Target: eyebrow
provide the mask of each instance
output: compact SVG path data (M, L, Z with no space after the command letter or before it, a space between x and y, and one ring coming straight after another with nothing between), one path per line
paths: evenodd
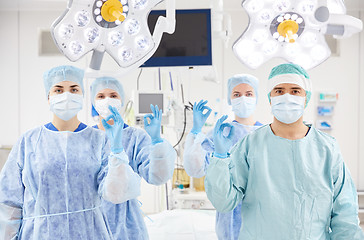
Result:
M249 90L244 93L253 93L253 91L251 90ZM242 93L240 91L236 91L236 90L232 93Z
M71 85L73 86L69 86L72 88L79 87L79 85Z
M303 88L299 87L291 87L293 88L289 88L289 90L303 90ZM281 87L277 87L272 90L285 90L286 88Z
M56 85L53 87L58 88L64 88L64 87L60 85Z

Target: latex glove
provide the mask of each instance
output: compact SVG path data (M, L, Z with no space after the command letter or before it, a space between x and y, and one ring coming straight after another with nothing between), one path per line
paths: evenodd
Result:
M191 131L191 133L196 134L196 135L201 132L202 128L210 114L211 114L212 110L210 107L206 106L205 106L208 101L201 100L198 104L194 103L193 108L193 127ZM204 113L205 110L207 110L208 111Z
M121 116L115 107L109 106L109 110L110 110L112 114L107 117L106 119L102 119L102 123L105 129L107 135L110 140L111 144L111 151L114 153L119 153L123 151L122 139L124 124L124 122ZM114 123L115 124L111 125L107 123L110 119L113 119Z
M161 142L163 141L161 137L161 124L162 110L159 110L158 106L156 104L155 108L151 103L150 107L152 111L153 114L148 114L144 116L144 127L147 133L148 133L152 140L152 144L156 144Z
M214 150L214 156L221 158L226 158L228 155L228 153L233 144L234 125L227 123L222 123L227 119L228 115L223 115L217 122L214 128L213 139L215 149ZM224 128L228 128L229 132L224 134Z

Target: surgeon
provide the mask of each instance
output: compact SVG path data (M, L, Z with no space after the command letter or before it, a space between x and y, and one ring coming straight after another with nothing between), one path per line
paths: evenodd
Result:
M231 124L237 132L232 140L232 144L234 144L256 129L263 125L254 119L254 113L256 108L258 97L258 87L259 83L257 78L251 75L245 74L240 74L232 77L228 80L227 88L228 100L228 104L232 106L235 118ZM199 178L205 176L207 168L210 162L211 155L215 149L212 131L206 137L201 131L207 119L211 112L211 108L206 106L207 102L202 100L198 103L195 103L193 109L193 127L191 131L188 135L185 143L184 156L184 167L188 175L192 177ZM229 212L224 213L216 212L216 233L219 240L234 240L238 239L241 226L241 202L236 207Z
M155 185L160 185L165 183L172 178L176 156L176 152L168 141L161 138L161 123L162 111L156 106L151 105L152 114L144 115L144 130L132 127L123 122L123 128L116 134L120 134L120 145L123 150L127 162L134 173L143 178L149 183ZM137 199L131 199L123 203L116 205L108 201L104 201L102 206L103 210L106 215L114 239L121 240L148 239L148 235L147 231L140 208L140 205ZM93 105L100 116L99 124L93 127L103 130L107 129L112 122L108 117L112 112L120 117L120 120L123 121L120 115L121 110L125 100L124 90L120 82L114 78L110 77L102 77L96 79L91 86L91 97ZM137 185L140 186L140 179Z
M363 240L364 236L359 224L357 198L357 193L349 171L343 160L337 141L332 137L303 122L303 114L311 95L311 82L305 70L296 64L282 64L272 69L269 78L269 91L268 95L274 117L273 123L264 126L257 130L240 141L230 150L234 141L235 127L229 123L224 123L226 116L219 119L214 129L214 137L215 149L206 175L205 186L208 197L218 211L227 212L233 210L242 200L242 226L239 239L270 239L274 240L291 239L340 239ZM228 129L228 133L224 133L224 129Z
M0 174L0 239L17 239L21 240L38 239L58 240L63 239L113 239L101 209L102 198L115 204L125 202L140 195L140 178L129 166L118 134L123 127L121 118L115 113L109 114L108 119L113 119L114 124L107 128L108 140L103 132L87 126L79 121L77 114L83 107L83 80L84 72L80 69L70 66L61 66L53 68L44 74L44 86L50 109L53 114L52 122L32 129L23 134L12 149L7 161Z

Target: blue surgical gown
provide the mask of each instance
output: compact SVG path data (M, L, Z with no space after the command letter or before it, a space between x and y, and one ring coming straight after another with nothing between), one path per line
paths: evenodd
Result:
M14 231L17 235L15 239L45 239L49 240L70 239L88 239L92 240L113 239L107 225L104 215L101 209L101 198L104 184L108 169L108 158L110 152L105 134L101 131L89 127L77 132L59 132L50 130L43 126L28 131L22 135L13 148L0 174L0 212L1 216L0 225L1 239L5 239L9 232Z
M155 185L160 185L165 183L172 178L174 168L174 164L176 157L176 153L172 146L165 140L161 143L152 145L150 136L143 130L125 125L122 142L124 149L129 159L129 164L134 171L142 177L149 183ZM132 199L120 204L113 204L107 201L103 201L102 206L103 211L105 214L112 233L114 238L118 240L144 240L148 239L148 235L146 227L140 207L140 203L136 199Z
M227 159L212 158L206 174L205 183L206 192L209 199L218 211L226 212L233 210L242 200L242 227L240 232L239 239L246 240L260 239L283 240L297 240L310 239L321 240L338 239L363 240L364 236L359 224L357 198L357 193L348 169L343 160L336 139L312 127L304 138L297 140L289 140L275 135L267 124L246 137L232 148L230 155Z
M207 168L210 162L210 157L214 150L213 136L212 135L213 131L210 131L206 137L202 134L195 135L191 133L188 136L185 144L184 159L184 167L188 175L194 177L199 178L205 176ZM215 226L218 239L223 240L234 240L238 239L241 225L241 202L230 212L224 213L216 212L216 222ZM233 143L234 144L245 137L245 136L263 125L257 121L254 126L247 126L234 121L230 124L234 126L236 133L234 136Z

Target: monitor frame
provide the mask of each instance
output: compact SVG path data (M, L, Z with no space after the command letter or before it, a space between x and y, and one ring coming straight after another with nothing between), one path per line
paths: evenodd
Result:
M207 19L207 29L208 55L204 56L184 56L170 57L166 56L162 57L154 57L154 55L140 67L170 67L189 66L187 67L194 66L212 66L212 36L211 13L211 9L181 9L176 11L176 15L181 14L202 13L206 15ZM149 15L165 15L166 11L164 10L152 10ZM163 44L163 38L161 42ZM159 50L157 48L156 52Z
M162 116L166 116L167 114L167 96L165 92L157 90L158 91L137 91L136 93L134 105L135 115L138 116L143 116L147 114L153 114L151 113L140 113L139 102L140 104L140 94L156 94L160 95L160 93L163 97L163 104L162 108L163 112L162 111ZM158 105L159 109L161 109L161 106Z

